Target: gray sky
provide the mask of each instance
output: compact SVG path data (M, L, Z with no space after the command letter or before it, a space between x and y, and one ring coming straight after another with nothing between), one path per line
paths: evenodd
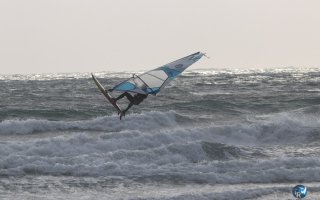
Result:
M149 69L153 68L197 51L207 52L211 59L202 59L192 68L237 68L280 67L292 66L303 67L318 67L320 63L320 0L314 0L112 0L0 0L0 74L13 73L79 72L102 71L114 71Z

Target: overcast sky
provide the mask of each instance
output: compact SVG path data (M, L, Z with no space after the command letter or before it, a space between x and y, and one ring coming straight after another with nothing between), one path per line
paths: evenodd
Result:
M150 69L195 52L199 51L206 52L212 59L201 59L193 68L255 68L295 66L300 67L320 67L320 0L314 0L112 0L0 0L0 74L15 73L77 72L116 71Z

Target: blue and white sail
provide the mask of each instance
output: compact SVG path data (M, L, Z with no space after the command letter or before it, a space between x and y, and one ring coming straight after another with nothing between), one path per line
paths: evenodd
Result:
M182 58L150 71L144 73L139 75L133 75L133 77L115 86L112 90L114 91L129 92L145 94L149 94L156 95L159 91L180 74L187 68L193 64L201 58L205 54L198 52Z

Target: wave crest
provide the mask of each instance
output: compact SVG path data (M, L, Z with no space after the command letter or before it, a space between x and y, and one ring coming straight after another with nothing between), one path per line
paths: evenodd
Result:
M151 128L153 129L157 129L165 127L171 127L176 125L175 114L172 110L169 112L151 112L139 114L135 114L127 115L125 119L120 121L117 115L110 116L100 117L90 120L76 121L52 121L41 119L13 120L5 120L0 123L0 135L21 134L29 134L42 132L57 131L80 130L114 132L128 129L133 130L147 130Z

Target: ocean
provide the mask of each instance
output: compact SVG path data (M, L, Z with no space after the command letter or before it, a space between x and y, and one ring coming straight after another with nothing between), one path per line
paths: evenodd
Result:
M295 199L291 192L294 186L300 184L307 186L308 192L306 199L320 199L320 68L302 69L293 68L271 69L210 69L194 70L190 68L156 96L150 96L138 106L134 106L120 122L115 110L105 99L96 87L89 73L41 74L19 75L0 75L0 199L84 199L181 200L193 200L220 199L229 200L256 199L260 200L279 199ZM131 76L133 72L94 72L103 85L110 88ZM123 99L118 102L122 108L127 107L127 100Z

